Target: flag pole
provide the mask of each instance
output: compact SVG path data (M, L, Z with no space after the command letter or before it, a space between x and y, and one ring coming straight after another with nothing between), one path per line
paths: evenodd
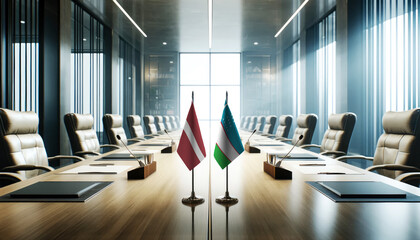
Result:
M232 205L238 203L238 199L230 196L229 194L228 187L228 164L226 167L226 190L225 195L220 197L216 198L216 203L218 203L224 205ZM226 90L226 106L228 103L228 93Z
M182 201L183 204L193 206L198 205L204 203L204 198L200 197L195 195L194 186L194 167L192 170L192 185L191 196L190 196L187 198L183 198ZM194 103L194 91L192 91L192 103Z

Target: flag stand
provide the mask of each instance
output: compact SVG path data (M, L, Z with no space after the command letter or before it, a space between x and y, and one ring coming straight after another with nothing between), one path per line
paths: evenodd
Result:
M204 203L204 198L195 195L194 186L194 169L192 169L192 187L191 196L182 199L182 203L186 205L196 205Z
M228 166L226 166L226 191L224 196L219 196L221 197L216 198L216 203L223 204L228 204L232 205L238 203L238 199L230 196L229 194L228 187Z
M185 198L182 199L182 203L186 205L198 205L204 203L204 198L195 195L194 186L194 167L192 170L192 189L191 194L189 197ZM194 102L194 90L192 93L192 102Z
M238 199L230 196L229 194L228 187L228 166L226 166L226 191L224 196L219 196L221 197L216 198L216 203L224 205L232 205L238 203ZM226 90L226 105L228 101L228 93Z

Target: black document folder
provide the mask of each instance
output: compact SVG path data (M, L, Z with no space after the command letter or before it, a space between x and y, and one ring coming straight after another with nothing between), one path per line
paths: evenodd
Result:
M341 198L406 198L406 192L404 191L381 182L371 181L327 181L323 182L317 182L322 186L335 194Z
M113 182L107 181L68 181L64 182L60 181L47 181L43 182L38 182L0 197L0 202L84 202L86 201L111 184Z
M85 193L100 184L96 182L39 182L13 192L9 194L11 198L79 198Z

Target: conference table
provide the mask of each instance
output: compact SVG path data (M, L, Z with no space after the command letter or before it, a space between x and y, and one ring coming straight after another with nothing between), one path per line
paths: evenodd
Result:
M266 152L255 154L244 152L229 165L229 179L228 190L231 196L238 198L239 203L228 206L215 203L216 198L225 194L226 186L226 170L221 170L211 153L194 169L195 183L195 194L203 197L205 202L196 206L184 205L180 200L191 195L191 173L186 167L176 152L168 154L156 153L153 160L157 162L157 171L144 180L127 180L126 170L119 174L102 174L81 175L60 173L75 167L102 162L100 157L91 158L0 189L0 196L40 181L113 181L110 185L85 202L0 202L0 239L7 239L252 239L420 239L420 203L394 202L389 203L383 202L336 203L307 184L306 181L321 181L338 180L342 181L363 180L380 181L420 196L420 189L319 155L327 163L336 164L360 172L356 175L334 175L302 174L299 170L299 161L283 161L282 166L293 172L293 180L275 180L263 171L263 163L266 159ZM127 160L112 161L115 165L138 166L137 161ZM286 145L283 149L288 150L292 146ZM213 149L209 145L208 152L212 153ZM135 149L139 143L129 146ZM247 133L241 132L245 139Z

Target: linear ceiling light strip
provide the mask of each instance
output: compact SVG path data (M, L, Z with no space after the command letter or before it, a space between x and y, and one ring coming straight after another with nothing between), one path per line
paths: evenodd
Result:
M294 18L302 9L307 3L310 0L305 0L300 6L294 13L287 21L280 30L276 33L274 37L278 37L280 34Z
M117 1L118 0L113 0L113 1L115 4L133 24L142 34L144 37L148 37L147 36L144 32L135 22L123 8Z
M212 47L212 34L213 18L213 0L208 0L208 9L209 25L209 49L213 48Z

